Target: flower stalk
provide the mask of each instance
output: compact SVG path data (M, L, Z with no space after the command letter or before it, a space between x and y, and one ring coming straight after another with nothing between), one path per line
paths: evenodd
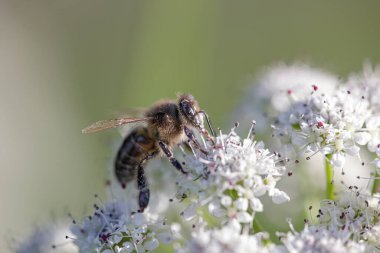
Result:
M331 163L331 154L327 154L329 155L326 155L325 163L326 181L326 197L331 200L333 200L335 199L334 190L333 174L334 172L333 167Z
M265 231L262 226L258 219L257 218L256 216L254 220L253 219L253 223L252 227L255 233L261 232Z
M376 170L374 174L374 179L371 192L373 193L371 194L378 193L379 191L380 186L380 182L379 178L380 178L379 172L378 174Z

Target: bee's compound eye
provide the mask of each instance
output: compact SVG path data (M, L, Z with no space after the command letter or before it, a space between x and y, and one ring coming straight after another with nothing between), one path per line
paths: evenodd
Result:
M185 115L191 119L193 119L195 115L195 109L186 101L184 101L181 103L182 109Z

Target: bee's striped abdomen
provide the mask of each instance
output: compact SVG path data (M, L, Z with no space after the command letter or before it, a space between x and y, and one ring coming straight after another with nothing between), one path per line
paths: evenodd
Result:
M124 189L127 183L135 178L137 174L137 170L139 165L144 158L156 150L155 140L149 136L148 129L142 126L136 128L126 137L121 146L117 154L115 161L115 174L117 179Z

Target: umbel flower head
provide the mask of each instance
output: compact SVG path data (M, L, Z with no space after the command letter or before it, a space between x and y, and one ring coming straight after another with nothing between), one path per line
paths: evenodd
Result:
M366 252L372 252L366 250L366 246L364 243L360 243L350 240L350 232L347 230L333 230L328 228L322 227L316 227L312 226L310 227L306 224L303 230L297 233L293 228L292 231L285 234L283 233L278 233L282 242L286 248L283 252L298 253L344 253L349 253L353 252L357 253Z
M274 131L274 136L279 138L283 144L283 148L282 152L288 155L295 155L301 152L312 154L320 152L324 155L331 155L330 163L336 168L343 168L346 155L356 156L359 157L360 146L367 145L370 151L375 151L379 134L380 118L373 113L365 96L354 94L344 88L340 88L329 94L319 93L318 87L314 86L310 88L310 94L307 99L299 100L295 100L288 111L280 114L275 125L273 125Z
M348 187L347 191L343 192L338 201L326 200L321 201L316 220L312 216L310 221L306 221L304 229L300 232L296 232L293 227L290 220L288 220L291 231L286 234L282 233L278 233L283 243L290 252L372 252L380 252L380 194L371 195L364 192L359 192L357 187Z
M142 252L151 251L158 247L159 242L169 243L172 237L169 229L164 220L160 220L147 213L141 213L137 212L138 206L131 201L126 202L117 200L106 203L104 206L94 206L95 210L94 214L86 218L80 223L74 222L72 229L74 236L74 244L78 246L81 252Z
M253 119L257 120L257 131L261 133L266 131L271 122L270 119L279 113L288 110L292 103L292 98L296 97L301 100L307 98L310 92L309 89L312 85L317 85L321 91L327 93L335 89L339 82L337 76L326 71L317 68L313 68L304 63L299 62L290 65L283 63L278 63L270 67L265 69L258 75L245 93L246 94L240 107L234 115L239 116L233 120L248 121Z
M267 241L268 235L264 233L259 233L254 235L250 235L246 233L241 233L241 225L235 221L232 221L221 228L217 229L208 229L203 226L194 231L191 238L184 247L177 250L177 253L218 253L227 252L231 253L254 252L268 253L271 252L281 252L280 247L264 243Z
M185 159L190 176L185 177L181 175L177 179L178 191L176 197L181 200L185 198L189 199L190 205L184 212L183 215L186 219L192 218L196 213L197 208L207 204L210 213L221 220L234 219L241 223L250 223L253 221L255 212L259 212L263 211L263 206L259 198L267 193L272 199L274 203L280 204L289 200L289 196L284 192L276 188L277 181L281 179L286 170L284 166L285 162L281 158L265 149L263 142L254 141L250 133L247 138L241 139L232 128L230 134L224 134L220 133L215 139L213 144L206 142L204 148L207 153L207 156L195 149L193 155L189 155L185 154Z
M363 242L365 241L368 246L373 246L371 247L380 249L380 194L377 193L372 195L366 192L359 192L357 187L350 186L348 190L342 194L339 200L335 201L327 200L321 201L319 212L317 216L318 222L318 227L325 227L332 231L347 231L351 240L358 242Z

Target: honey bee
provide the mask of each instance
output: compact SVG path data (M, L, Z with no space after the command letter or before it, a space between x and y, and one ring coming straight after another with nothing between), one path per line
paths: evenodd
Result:
M178 101L165 101L159 102L145 112L144 117L138 118L123 118L98 121L82 130L83 133L92 133L132 123L141 122L146 124L134 127L124 140L117 153L114 163L114 172L118 181L124 189L131 180L137 179L137 186L139 193L138 202L141 213L148 205L150 197L150 191L144 171L144 167L147 161L159 155L165 155L174 167L183 174L187 174L178 160L173 156L172 149L175 145L180 143L187 139L195 147L205 153L201 148L196 138L192 129L196 129L209 140L212 141L212 138L208 132L203 126L203 116L205 117L212 135L216 136L206 112L200 109L198 103L191 94L184 94L179 96Z

